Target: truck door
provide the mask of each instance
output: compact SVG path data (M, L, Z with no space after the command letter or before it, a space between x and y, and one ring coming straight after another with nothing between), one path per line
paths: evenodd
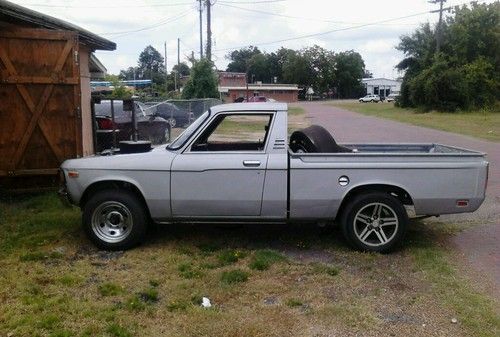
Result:
M172 165L171 182L171 202L173 218L257 217L261 215L262 199L268 156L266 152L268 133L274 114L250 113L225 113L217 115L205 129L183 153L176 156Z

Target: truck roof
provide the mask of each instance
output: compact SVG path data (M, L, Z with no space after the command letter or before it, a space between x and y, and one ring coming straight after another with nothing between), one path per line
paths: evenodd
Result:
M210 109L212 113L216 113L224 111L287 111L289 106L285 103L269 102L265 102L255 103L251 102L249 103L239 103L223 104L215 106Z

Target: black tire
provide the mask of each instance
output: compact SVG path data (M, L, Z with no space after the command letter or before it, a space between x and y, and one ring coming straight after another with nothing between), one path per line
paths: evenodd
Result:
M144 204L135 194L127 190L119 189L98 191L86 203L83 208L82 219L82 223L85 231L88 237L95 245L101 249L114 251L119 250L127 250L137 245L142 242L146 234L148 223L148 218ZM109 228L106 223L111 223L112 219L98 225L92 225L95 218L104 205L109 208L113 205L118 208L113 212L122 214L121 223L126 219L130 219L131 223L127 220L126 225L123 225L124 237L113 240L110 233L113 229L107 230L110 239L105 241L106 234L102 234ZM108 214L108 217L117 216L114 214ZM97 226L101 227L101 229L93 229ZM103 219L99 221L94 221L95 224Z
M304 129L293 132L290 138L290 147L293 152L322 153L352 152L352 150L338 145L330 133L320 125L312 125Z
M389 194L380 192L374 192L357 196L348 203L342 213L341 224L343 233L347 241L355 248L359 250L386 253L391 251L399 245L404 237L408 224L408 217L405 209L401 202L393 196ZM372 216L367 222L372 224L367 224L363 218L365 212L374 212L376 204L383 205L381 212L377 212L381 218L375 221ZM389 224L394 222L393 218L397 219L396 225ZM382 239L388 239L384 244ZM380 219L386 219L381 222ZM366 233L364 231L366 225Z

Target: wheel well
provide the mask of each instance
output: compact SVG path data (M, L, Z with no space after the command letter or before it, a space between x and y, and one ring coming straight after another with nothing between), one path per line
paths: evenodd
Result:
M143 195L139 189L133 184L128 182L116 180L109 180L107 181L102 181L96 182L87 187L80 200L79 207L83 208L86 203L92 195L100 191L105 190L126 190L131 192L137 196L141 202L145 205L145 209L150 213Z
M349 191L342 201L337 214L337 220L341 216L342 212L352 199L361 194L364 194L372 192L381 192L393 195L395 197L404 205L413 205L413 201L409 193L405 190L397 186L392 185L380 184L373 184L369 185L364 185L356 187Z

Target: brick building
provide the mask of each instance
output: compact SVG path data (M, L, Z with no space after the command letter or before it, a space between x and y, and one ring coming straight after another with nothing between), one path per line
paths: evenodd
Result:
M239 98L245 98L253 96L263 96L282 102L296 102L298 99L298 92L300 90L296 84L285 84L263 83L259 82L253 83L249 83L247 87L246 73L228 72L219 71L219 85L218 89L221 95L221 99L225 102L233 102Z

